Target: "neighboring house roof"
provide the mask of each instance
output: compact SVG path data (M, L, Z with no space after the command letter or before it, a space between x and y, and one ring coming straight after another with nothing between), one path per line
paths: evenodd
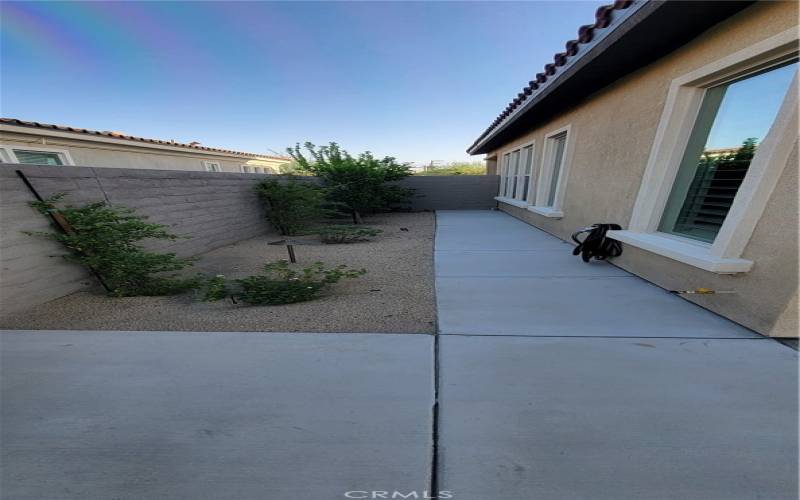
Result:
M618 0L611 4L596 9L595 23L579 27L577 39L566 42L565 51L555 54L552 62L545 64L542 72L537 73L466 151L471 154L486 153L508 141L535 123L540 122L627 74L676 49L710 27L750 5L752 1L720 1Z
M198 151L259 158L269 158L279 160L287 160L290 158L285 157L268 155L215 148L203 146L196 142L189 143L189 144L157 139L145 138L128 135L120 132L108 131L99 131L73 127L22 120L11 118L0 118L0 125L10 125L35 129L53 130L53 131L73 133L77 135L81 135L97 137L102 137L165 146L184 148Z

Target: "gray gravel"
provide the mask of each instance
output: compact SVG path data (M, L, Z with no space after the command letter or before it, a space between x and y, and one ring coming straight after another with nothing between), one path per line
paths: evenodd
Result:
M353 244L304 246L295 246L299 265L322 261L331 267L340 264L367 269L368 273L358 279L346 280L334 285L325 296L313 301L279 306L257 306L235 305L228 301L204 304L196 296L109 298L97 290L76 293L16 314L0 317L0 328L13 329L124 330L222 331L422 333L433 333L435 329L435 303L433 287L433 243L435 222L434 213L396 213L376 215L365 220L366 225L384 230L374 241ZM220 248L203 255L194 269L211 274L221 274L234 278L255 274L265 262L287 258L285 246L268 246L266 242L280 239L273 234Z

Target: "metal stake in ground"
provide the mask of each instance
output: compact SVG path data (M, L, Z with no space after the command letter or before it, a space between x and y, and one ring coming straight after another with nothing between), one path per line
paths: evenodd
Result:
M290 240L277 240L279 241L269 242L268 245L280 245L285 244L288 252L290 263L296 263L296 258L294 250L294 246L297 242Z

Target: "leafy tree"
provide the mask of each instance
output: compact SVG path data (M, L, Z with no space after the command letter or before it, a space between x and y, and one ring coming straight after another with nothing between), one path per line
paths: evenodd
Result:
M321 188L311 183L303 181L279 181L270 179L263 181L256 186L256 190L267 206L267 218L282 235L297 235L310 226L321 219L334 213L331 209L326 208L326 192Z
M180 237L169 232L166 225L145 222L145 217L135 214L133 210L125 207L110 205L104 202L96 202L77 207L69 205L59 208L55 205L65 196L61 193L41 202L30 203L45 215L57 210L71 226L71 232L33 233L51 238L63 244L70 252L66 257L92 269L100 276L113 296L139 296L168 295L182 292L199 286L203 279L199 277L183 278L171 273L192 266L194 259L177 257L174 253L159 253L146 250L139 244L143 239L174 240Z
M319 177L326 188L330 199L344 207L351 214L354 224L362 224L362 213L388 208L407 201L413 193L413 190L390 184L411 175L410 165L398 163L395 158L387 157L378 160L368 151L354 157L333 142L326 146L318 147L307 141L304 146L310 157L306 159L299 144L286 150L301 169Z

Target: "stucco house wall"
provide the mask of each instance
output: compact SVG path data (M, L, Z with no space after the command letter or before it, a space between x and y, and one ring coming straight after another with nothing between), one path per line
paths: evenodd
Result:
M503 202L498 203L501 209L563 239L579 228L598 222L612 222L628 227L672 79L796 26L799 6L794 2L760 2L717 25L677 50L592 95L577 106L489 153L488 157L498 157L515 147L535 140L534 179L541 168L544 138L547 133L569 125L573 152L563 204L563 219L549 218ZM705 296L688 296L690 300L763 334L774 336L796 337L798 254L797 238L798 216L798 157L796 141L794 151L742 256L755 263L751 271L732 275L717 274L627 245L622 256L614 260L615 264L669 290L683 290L704 287L736 293Z
M79 134L69 134L75 137L62 137L38 133L36 129L21 129L16 126L17 131L9 131L15 127L1 126L0 131L0 145L16 148L33 148L38 147L66 150L73 160L73 164L93 167L168 170L205 171L204 161L219 162L223 172L242 172L242 165L267 168L273 173L279 173L280 166L289 162L268 157L260 157L241 154L223 154L179 147L167 148L145 143L136 143L102 137L95 140L90 136Z

